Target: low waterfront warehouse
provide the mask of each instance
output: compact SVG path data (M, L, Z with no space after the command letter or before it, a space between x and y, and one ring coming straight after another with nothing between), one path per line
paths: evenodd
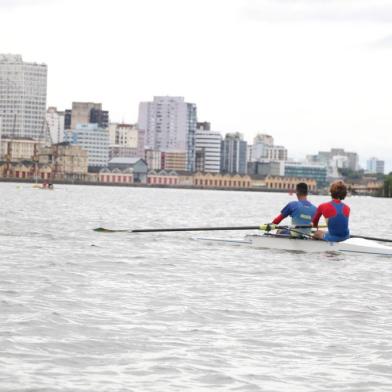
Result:
M140 158L114 158L110 160L108 166L110 170L118 169L123 171L127 169L132 169L133 177L133 181L137 183L147 183L147 175L148 169L147 164L145 160Z

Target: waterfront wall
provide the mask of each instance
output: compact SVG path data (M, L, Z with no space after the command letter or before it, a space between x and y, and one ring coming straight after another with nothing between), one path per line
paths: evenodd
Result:
M288 190L265 188L229 188L209 186L208 187L189 185L167 185L161 184L123 183L105 183L93 181L69 181L65 180L61 181L57 180L52 183L58 185L81 185L123 187L148 188L155 188L178 189L184 189L207 190L234 191L262 192L271 192L288 193ZM22 183L33 184L36 182L32 179L1 178L0 177L0 182L17 183Z

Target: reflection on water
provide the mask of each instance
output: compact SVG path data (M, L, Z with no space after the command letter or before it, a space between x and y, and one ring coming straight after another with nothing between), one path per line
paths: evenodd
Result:
M138 228L220 225L256 225L270 221L293 196L285 194L70 186L62 186L51 192L34 189L28 185L0 184L2 207L0 231L0 338L0 390L85 391L182 391L186 390L259 391L342 391L390 391L392 387L392 345L390 341L390 327L392 323L392 260L384 257L294 253L252 249L245 246L206 243L192 240L196 233L104 234L92 231L93 227ZM351 227L353 233L377 236L391 236L392 222L383 219L391 207L392 199L348 198L352 210ZM242 239L243 232L215 232L202 234ZM325 201L326 197L312 197L316 204Z

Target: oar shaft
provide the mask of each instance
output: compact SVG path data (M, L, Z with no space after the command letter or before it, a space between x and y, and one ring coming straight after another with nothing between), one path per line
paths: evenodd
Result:
M212 227L176 228L166 228L144 229L122 229L118 230L112 229L108 229L101 227L94 229L94 231L99 232L113 233L116 232L142 233L165 232L179 232L202 231L209 231L248 230L255 230L268 231L278 229L292 229L311 228L311 225L283 225L281 226L273 224L264 224L256 226L242 226L216 227Z
M306 225L284 226L280 226L272 224L262 224L264 225L252 226L240 226L218 227L206 227L184 228L179 228L145 229L138 229L132 230L129 232L137 233L160 232L175 232L198 231L224 231L231 230L235 231L236 230L262 230L266 231L268 230L283 229L298 228L296 229L305 228L311 228L311 225Z
M356 235L351 235L350 238L357 238L370 240L382 242L391 242L392 244L392 239L379 238L373 237L364 236Z
M260 226L241 226L239 227L206 227L184 228L174 228L152 229L138 229L132 230L129 232L138 233L161 232L174 232L195 231L205 231L238 230L255 230L260 229Z

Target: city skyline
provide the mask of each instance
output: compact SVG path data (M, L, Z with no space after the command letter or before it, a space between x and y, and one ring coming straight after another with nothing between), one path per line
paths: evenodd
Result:
M123 134L122 139L126 140L129 136L133 140L132 145L119 147L121 145L113 142L111 146L114 150L109 154L110 158L112 153L116 155L120 153L119 148L126 149L129 156L137 156L142 157L141 149L145 142L144 135L148 129L146 120L152 114L151 109L147 110L150 114L140 122L140 108L148 104L156 103L159 107L167 103L170 105L166 108L161 108L158 114L160 126L165 128L170 126L170 130L174 123L171 121L178 116L174 111L169 115L170 120L165 126L162 122L162 118L166 116L166 111L174 108L169 109L175 102L183 103L194 108L196 114L196 105L183 102L185 97L174 97L166 96L162 97L153 97L153 102L140 102L139 107L139 122L130 124L115 122L109 122L109 111L102 111L102 103L82 102L72 102L72 110L58 111L56 107L48 107L47 111L46 120L48 128L47 131L50 136L51 143L58 143L59 133L62 130L64 134L60 141L69 141L73 140L68 131L78 132L82 129L90 127L95 129L98 125L102 131L108 131L108 140L114 137L114 133L122 132L125 128L127 135ZM316 165L321 164L316 156L332 155L336 156L335 169L342 166L349 156L348 163L349 170L362 170L366 173L380 173L385 174L385 160L380 160L376 157L372 157L366 160L366 167L361 166L358 154L355 152L348 152L341 148L330 148L330 151L318 151L318 154L309 154L304 158L296 160L288 156L286 147L275 145L273 139L272 135L258 133L253 139L253 143L245 140L248 145L246 149L251 148L246 154L248 162L256 162L261 160L294 162L296 163ZM209 137L216 138L219 134L219 141L231 135L237 135L244 141L242 133L222 133L211 130L211 122L197 122L197 127ZM160 150L165 151L178 151L182 150L185 154L186 146L178 146L176 144L171 146L160 146L156 151ZM369 161L375 161L372 165L377 165L377 169L373 168L369 171ZM185 123L192 123L191 118L180 124L182 128L186 128ZM143 137L143 143L139 140L135 146L136 138ZM152 149L147 139L146 150ZM195 157L191 161L197 164L199 158ZM132 128L134 135L127 134ZM352 161L351 156L355 156L355 165ZM260 141L263 145L262 150L258 144ZM195 144L196 150L198 142L196 136ZM43 135L43 130L40 130L41 136ZM328 166L327 162L323 162L324 165ZM146 129L141 129L140 124ZM139 150L139 155L134 154ZM336 172L333 176L338 176ZM71 126L73 122L75 126ZM181 170L185 170L184 166Z
M113 122L136 122L139 101L147 101L156 95L179 95L198 105L198 119L212 122L212 130L224 133L240 131L249 142L259 132L272 134L278 145L284 145L293 159L335 147L359 153L362 168L372 155L385 160L386 172L392 171L391 148L392 117L389 112L392 93L389 71L391 64L389 53L391 46L387 22L392 21L392 6L384 1L337 2L281 1L189 1L186 5L176 0L163 3L152 0L132 3L116 0L109 3L105 1L94 2L94 19L87 18L91 0L84 1L76 13L74 0L34 1L1 2L0 31L6 38L2 52L21 54L25 60L47 63L49 69L47 106L56 106L62 110L68 108L72 101L102 102L109 111ZM86 49L85 40L78 40L81 31L69 28L69 20L82 24L87 31L95 25L106 25L106 29L94 29L94 42ZM31 32L28 36L16 26L22 25ZM106 56L102 56L101 45L106 46ZM65 53L70 42L74 42Z

